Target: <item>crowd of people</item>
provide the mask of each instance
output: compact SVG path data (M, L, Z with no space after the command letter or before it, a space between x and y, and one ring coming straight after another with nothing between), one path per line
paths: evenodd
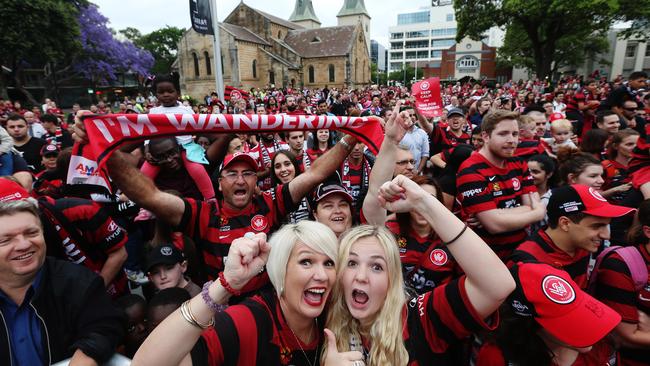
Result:
M133 360L132 365L481 365L650 365L650 127L650 93L644 71L613 80L567 76L556 82L540 80L501 83L473 82L443 85L441 116L427 119L405 87L369 86L362 89L253 89L223 102L214 93L195 105L181 95L177 75L158 75L152 81L150 97L123 98L114 110L105 100L91 106L76 105L67 116L51 99L28 110L18 102L0 101L0 258L0 356L6 365L39 365L70 359L71 364L101 364L117 352ZM86 114L131 114L193 114L202 113L319 115L379 118L385 137L376 154L353 136L330 130L188 135L129 142L109 157L106 168L116 199L99 201L97 192L68 178L74 140L76 153L90 142L81 117Z

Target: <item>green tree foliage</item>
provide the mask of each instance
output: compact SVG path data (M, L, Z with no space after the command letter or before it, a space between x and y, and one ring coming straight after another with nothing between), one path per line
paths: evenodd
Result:
M388 79L406 86L410 86L415 76L415 68L408 63L400 70L391 72L388 76ZM422 70L418 70L419 78L423 77L422 76Z
M589 56L607 49L606 33L615 21L631 21L642 19L650 10L650 0L464 0L453 0L458 24L457 41L467 36L476 39L481 39L484 32L494 26L505 27L506 33L503 47L499 51L500 62L516 66L524 66L530 68L541 78L548 76L560 67L577 65Z
M63 63L71 62L73 56L81 50L81 44L78 40L80 32L77 20L79 4L84 6L85 2L58 0L3 0L0 21L0 64L11 69L11 74L0 73L0 95L7 97L7 86L10 77L18 89L31 101L36 103L29 91L22 87L23 73L25 68L41 66L46 62Z
M178 47L178 43L183 36L184 30L176 27L166 26L166 27L147 34L143 35L135 28L126 28L118 32L131 40L135 45L148 51L154 56L155 63L152 69L152 73L167 73L171 71L171 67L176 58Z
M382 71L378 71L378 67L377 64L373 63L371 65L371 84L386 85L387 81L387 73Z

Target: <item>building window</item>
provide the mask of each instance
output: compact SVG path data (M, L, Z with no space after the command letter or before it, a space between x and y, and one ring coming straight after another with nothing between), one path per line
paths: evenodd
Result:
M646 45L646 48L645 57L650 57L650 46Z
M417 55L415 51L409 51L411 52L406 52L406 57L404 58L409 59L415 59Z
M412 24L423 23L430 23L430 13L428 10L426 11L412 13L398 14L398 25Z
M431 50L431 58L441 58L442 54L442 51L433 50L432 52Z
M204 55L206 68L206 73L207 75L211 75L212 74L211 69L211 65L209 53L206 51L204 51Z
M455 28L441 28L437 29L432 29L431 32L431 36L455 36L456 34L457 29Z
M406 38L424 38L429 36L429 31L423 30L421 31L417 31L407 32L406 34Z
M429 46L429 41L425 41L409 41L405 42L405 48L409 49L410 48L428 48Z
M282 36L282 35L281 31L278 31L278 36L277 34L278 39L283 39L281 38Z
M403 42L391 42L391 49L403 49L404 45Z
M200 76L199 66L199 62L198 57L196 53L192 53L194 70L195 76L198 77Z
M309 83L314 83L314 68L311 64L308 69L308 77Z
M479 62L477 58L473 56L465 56L463 57L457 61L457 66L459 69L463 69L476 68L479 66Z
M401 33L391 33L391 39L398 39L403 38L403 33L399 32Z
M451 14L447 14L446 17L446 21L449 22L454 21L454 15L452 12Z
M257 79L257 69L256 60L253 60L252 65L252 70L253 78Z
M637 44L628 44L626 50L626 57L635 57L636 52Z
M400 59L404 58L403 57L403 53L401 52L392 52L391 55L391 60Z
M271 84L275 84L275 76L273 71L271 69L269 72L269 83Z
M439 39L437 40L432 40L431 43L431 47L438 48L448 48L456 44L455 39Z
M333 64L331 64L328 66L329 78L329 82L335 82L335 68Z
M397 63L391 63L390 66L391 70L401 70L403 67L403 63L399 62Z
M417 51L417 58L421 59L422 58L428 58L429 56L429 51Z

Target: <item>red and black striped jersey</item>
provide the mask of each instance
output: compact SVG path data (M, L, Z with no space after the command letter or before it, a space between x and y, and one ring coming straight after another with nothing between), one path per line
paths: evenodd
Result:
M478 314L468 299L465 284L466 277L463 276L444 285L436 287L433 291L428 292L410 300L407 305L406 326L403 331L405 344L409 357L408 366L441 365L454 365L448 352L450 346L483 329L494 330L498 324L498 312L490 318L491 324L487 324L485 320Z
M466 218L480 212L496 209L508 209L522 205L521 196L536 191L532 178L529 173L525 162L515 157L509 158L503 168L497 167L490 163L480 152L473 152L471 156L461 164L456 181L457 189L457 198L462 207L462 216ZM501 259L505 260L518 245L526 239L525 227L520 229L496 234L491 234L483 228L475 229L478 235L482 237Z
M38 200L46 243L49 255L70 261L77 264L81 264L97 273L101 271L110 253L123 248L128 238L126 231L116 223L103 207L94 201L78 198L69 198L53 199L49 197L43 197ZM121 270L107 288L110 295L115 296L123 294L126 290L127 282L124 274Z
M456 146L459 144L470 144L471 136L467 133L463 131L459 137L453 134L449 128L444 128L436 124L433 129L429 136L430 142L430 155L432 156L436 154L444 151Z
M542 228L537 233L533 234L524 242L518 246L509 259L509 264L520 262L537 262L544 263L567 272L570 276L583 290L587 288L588 282L588 269L590 257L590 253L584 249L576 248L575 254L572 256L562 250L557 246Z
M567 102L566 111L576 111L582 113L579 108L579 103L584 103L586 100L586 94L582 91L576 91L572 96L568 98Z
M268 234L275 230L280 224L282 219L290 212L294 211L296 207L292 200L288 184L274 186L275 193L264 192L253 198L252 202L245 208L240 210L231 209L221 203L214 202L198 201L191 199L184 199L185 205L185 210L177 231L183 232L194 240L203 262L205 272L209 279L215 280L224 267L224 260L227 256L232 241L237 238L243 237L246 232L263 232ZM247 289L253 290L268 282L268 276L258 276L247 285Z
M623 322L635 324L639 323L638 310L650 315L650 279L645 287L639 291L635 290L634 283L629 268L621 256L614 251L603 260L597 270L595 297L619 313ZM650 352L645 348L634 349L622 347L619 351L619 365L628 366L646 365L650 364ZM644 244L637 247L645 261L647 267L650 271L650 254Z
M283 365L310 366L319 364L321 338L323 321L319 323L318 335L308 344L302 343L296 338L286 322L275 292L265 291L261 294L246 300L240 304L232 306L215 315L215 325L204 332L191 352L193 364L210 366L227 365L252 366L256 365L271 366Z
M609 362L614 349L612 345L606 341L601 341L594 345L592 349L586 353L579 353L577 357L571 366L601 366L610 365ZM515 363L506 360L502 350L495 343L484 343L478 352L475 366L504 366L515 365ZM549 366L556 366L555 362L548 365Z
M535 155L542 154L546 154L546 150L544 144L540 140L534 139L521 139L515 151L515 156L526 161L531 157Z
M433 290L435 287L449 282L458 275L461 271L449 250L443 245L441 240L436 236L421 237L411 229L406 233L402 233L394 214L390 216L385 225L395 236L399 249L403 275L406 284L414 289L420 294Z

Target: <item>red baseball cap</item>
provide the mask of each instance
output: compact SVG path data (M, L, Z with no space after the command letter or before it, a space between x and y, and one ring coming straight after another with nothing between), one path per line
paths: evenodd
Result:
M511 267L511 272L517 284L515 291L509 296L508 301L513 311L518 315L526 317L531 316L549 333L560 341L574 347L588 347L595 344L615 328L621 322L621 316L615 311L582 290L571 278L567 272L563 271L542 263L528 263L520 262Z
M554 120L566 119L565 115L563 113L559 112L555 112L550 115L549 120L551 122L556 121Z
M590 187L583 185L575 184L557 188L553 190L547 206L547 214L551 222L562 216L578 213L578 212L593 216L613 218L623 216L635 211L634 208L610 204L599 192Z
M29 193L19 184L11 180L4 178L0 178L0 203L5 202L11 201L22 200L26 199L30 197Z
M233 154L228 154L224 159L223 164L221 170L225 169L235 162L243 162L249 164L256 171L258 167L256 160L250 155L246 153L238 152Z

